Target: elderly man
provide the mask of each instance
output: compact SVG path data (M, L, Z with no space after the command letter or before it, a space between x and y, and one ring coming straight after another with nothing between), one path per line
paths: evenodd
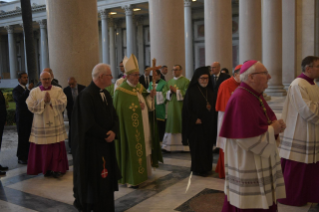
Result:
M0 91L0 151L1 149L2 139L4 127L6 123L6 119L7 113L6 108L6 104L4 96L1 90ZM5 175L7 170L8 170L8 167L2 166L0 164L0 175ZM0 79L1 81L1 76Z
M152 109L150 98L154 96L157 92L152 90L146 101L143 95L146 95L146 90L139 82L139 73L138 62L135 56L132 54L130 58L125 57L123 61L125 68L127 79L115 90L114 103L118 116L119 116L120 130L119 142L116 143L117 157L123 177L120 181L120 183L127 184L131 187L135 187L147 180L151 173L151 164L157 164L157 161L161 161L160 154L159 142L153 142L150 127L148 111L149 111L148 106ZM159 156L158 158L153 156L155 155Z
M12 92L13 94L13 98L16 104L16 111L15 118L17 127L18 137L18 142L17 155L19 164L27 164L29 149L30 144L29 141L33 119L33 114L29 111L27 106L26 101L30 93L30 91L33 87L33 83L30 83L28 87L26 87L28 81L28 77L27 73L23 72L18 74L18 79L19 85L14 88Z
M67 98L67 106L66 106L69 123L69 127L68 142L70 150L71 148L71 142L72 144L71 135L71 128L72 122L71 120L73 108L74 103L78 95L78 94L86 87L82 85L77 83L76 79L74 77L70 77L68 80L68 84L70 85L63 89L63 90ZM71 153L71 150L68 152Z
M212 80L213 96L213 104L212 106L214 111L213 126L213 130L214 136L213 141L213 145L216 145L217 132L218 124L218 111L215 110L217 97L220 84L231 76L227 75L229 74L221 73L221 66L219 62L213 62L211 66L211 76ZM213 152L216 153L219 151L218 148Z
M168 102L167 111L167 119L165 133L163 140L162 147L163 150L169 152L174 151L178 151L189 152L189 147L187 141L182 141L182 115L183 101L189 84L189 80L182 75L182 69L181 65L175 65L173 68L174 78L168 81L163 90L165 96Z
M67 99L61 88L51 85L51 75L47 72L42 71L40 78L42 85L36 88L32 89L26 101L28 108L34 115L30 138L30 149L29 153L27 174L31 175L35 175L42 173L48 176L52 175L54 177L58 178L69 169L64 141L67 137L62 114L67 104Z
M119 128L118 117L114 108L111 96L104 88L111 84L112 76L109 65L105 64L98 64L93 68L92 75L93 80L89 86L79 93L78 97L75 102L72 117L73 122L72 127L72 138L74 138L72 145L72 152L74 160L74 194L75 200L74 205L80 211L114 211L114 191L118 190L118 181L121 177L116 159L115 147L114 140Z
M262 93L268 87L267 83L271 77L263 64L257 61L251 60L244 63L240 71L240 75L241 83L230 98L226 107L225 113L220 135L226 138L225 149L225 171L226 175L225 182L225 199L222 212L237 211L266 211L277 212L276 200L285 197L285 186L276 144L276 138L280 132L284 132L285 126L284 120L276 120L276 116L264 99Z
M309 56L302 60L302 73L290 84L286 100L283 107L282 117L287 124L287 130L283 133L281 142L279 146L279 153L285 181L286 185L287 197L278 201L283 204L295 206L301 206L308 203L306 202L319 203L319 89L314 80L319 78L319 57Z
M220 178L225 178L224 159L224 154L223 150L225 145L225 138L220 137L219 134L223 119L223 117L226 107L228 101L231 96L240 83L240 69L242 65L241 64L237 66L236 66L233 73L233 76L230 78L221 83L221 84L218 91L217 100L215 108L216 111L218 111L218 125L217 138L216 147L219 148L219 157L217 165L215 171L220 174L219 175Z
M150 70L148 66L146 66L144 70L144 74L140 76L139 80L140 84L141 84L145 87L144 88L148 89L150 82L152 82L152 76L150 76Z
M51 85L60 87L61 88L62 88L61 84L60 86L58 80L56 79L54 79L54 75L52 69L48 68L46 68L42 70L44 71L42 72L48 72L51 76ZM42 85L42 84L41 80L36 86L38 87L38 86Z

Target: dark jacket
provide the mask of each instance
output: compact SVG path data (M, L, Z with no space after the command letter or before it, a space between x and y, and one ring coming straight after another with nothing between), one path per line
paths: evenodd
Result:
M152 80L152 76L149 76L149 80L148 85L146 85L145 76L143 75L141 75L139 79L139 81L144 87L145 88L146 88L147 90L149 85Z
M30 112L27 106L26 101L31 91L26 88L25 90L22 86L19 85L15 87L12 92L14 101L15 101L16 105L16 109L15 120L18 127L19 127L19 125L28 123L29 125L30 123L32 124L33 117L33 113Z
M6 118L7 113L5 99L3 94L1 90L0 91L0 121L1 121L5 120ZM0 123L1 124L3 122Z
M74 101L73 100L72 91L70 86L68 86L62 90L64 91L64 92L67 97L67 105L66 107L68 115L69 120L71 119L71 115L73 110ZM78 88L78 94L86 87L83 85L77 84Z

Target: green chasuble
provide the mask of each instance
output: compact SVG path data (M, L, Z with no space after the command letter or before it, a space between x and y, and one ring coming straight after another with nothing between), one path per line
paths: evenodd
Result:
M110 94L113 99L114 97L114 84L112 83L111 85L105 88L105 90L107 90Z
M156 97L154 98L155 100L156 116L157 120L164 121L165 121L166 111L166 107L165 102L166 104L166 98L164 94L163 92L164 103L158 105L156 99ZM156 91L158 92L162 92L164 88L165 84L166 86L166 81L162 79L160 79L157 83ZM149 86L148 90L152 90L153 88L153 82L151 82Z
M167 98L168 105L167 110L167 119L165 132L168 133L182 133L182 114L183 100L179 101L178 101L175 93L171 93L171 98L169 101ZM176 88L178 91L179 89L183 98L184 98L187 89L189 84L189 80L182 76L175 80L174 78L168 81L166 85L164 86L163 93L165 95L165 99L167 92L171 89L168 87L172 86Z
M129 85L125 80L116 90L114 96L114 106L117 112L119 119L120 133L116 142L116 150L117 158L123 178L119 182L124 184L125 183L132 185L138 185L148 179L147 173L146 154L144 134L142 114L137 93L146 94L145 89L140 83L134 88ZM151 144L152 146L152 154L154 148L157 154L160 151L159 145L153 145L153 139L152 140ZM152 126L150 127L151 133L151 137L153 138ZM160 161L161 155L155 154ZM153 153L152 155L152 161L153 159Z

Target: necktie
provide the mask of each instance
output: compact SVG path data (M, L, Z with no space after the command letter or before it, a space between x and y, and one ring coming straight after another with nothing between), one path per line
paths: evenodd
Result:
M216 84L217 80L217 76L214 76L214 81Z
M100 91L100 95L101 97L103 102L106 102L106 105L108 105L106 97L103 91L103 90Z

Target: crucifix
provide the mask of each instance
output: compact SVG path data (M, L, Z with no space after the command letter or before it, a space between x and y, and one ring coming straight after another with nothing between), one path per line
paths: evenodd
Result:
M45 124L49 125L50 128L52 123L53 125L53 123L49 121L49 122Z
M153 84L153 90L156 90L156 79L154 78L154 74L156 71L157 70L161 68L161 66L156 66L156 60L154 57L152 60L152 67L147 68L151 71L154 71L152 72L153 76L152 80Z

